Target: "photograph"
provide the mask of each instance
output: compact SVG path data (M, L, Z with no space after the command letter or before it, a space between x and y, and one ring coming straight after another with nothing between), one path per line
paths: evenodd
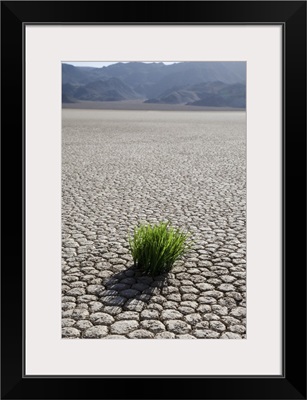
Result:
M246 64L245 60L231 61L175 61L171 62L91 61L62 61L62 135L61 176L62 274L62 339L247 339L246 302L246 162Z
M306 400L306 141L306 1L139 1L136 8L131 2L101 1L25 1L2 1L1 6L1 90L2 166L2 195L1 338L1 400L34 399L153 399ZM300 305L300 319L293 311Z

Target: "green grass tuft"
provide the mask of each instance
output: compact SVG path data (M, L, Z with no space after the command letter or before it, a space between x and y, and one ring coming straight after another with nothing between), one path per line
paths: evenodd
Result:
M149 275L156 276L162 273L170 271L175 261L177 260L191 248L191 241L188 239L190 235L181 231L180 229L170 226L169 222L162 222L155 225L145 224L141 224L134 229L133 237L128 239L131 253L136 266Z

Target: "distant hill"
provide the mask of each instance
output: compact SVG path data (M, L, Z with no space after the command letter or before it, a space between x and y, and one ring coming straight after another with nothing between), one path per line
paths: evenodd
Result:
M62 103L85 101L114 101L142 99L147 103L184 104L203 106L239 107L244 109L245 105L246 66L244 62L185 62L168 65L160 63L129 62L131 63L117 63L103 68L77 67L62 63Z
M179 89L173 88L163 93L157 98L146 100L145 103L174 104L183 104L199 106L222 107L246 108L246 85L242 83L229 84L219 81L214 82L207 82L194 85L189 85Z
M83 85L74 85L67 83L63 85L63 89L62 96L72 102L76 100L81 101L119 101L129 99L136 99L141 97L132 89L117 78L110 78L103 80L96 80Z

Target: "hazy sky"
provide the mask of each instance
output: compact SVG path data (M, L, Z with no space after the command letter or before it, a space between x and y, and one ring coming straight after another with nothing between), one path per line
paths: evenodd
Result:
M73 62L65 61L64 63L70 64L76 66L87 66L99 68L103 66L106 66L117 63L117 62L90 62L85 61L79 62ZM164 64L172 64L175 62L164 62Z

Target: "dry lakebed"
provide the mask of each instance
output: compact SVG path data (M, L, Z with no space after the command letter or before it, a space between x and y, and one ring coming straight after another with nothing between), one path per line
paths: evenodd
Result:
M110 110L62 109L62 338L144 339L241 339L246 337L246 115L244 111L197 111ZM127 236L139 222L155 223L169 220L173 225L191 233L194 242L193 249L175 264L171 272L154 278L141 274L134 266L129 250Z

